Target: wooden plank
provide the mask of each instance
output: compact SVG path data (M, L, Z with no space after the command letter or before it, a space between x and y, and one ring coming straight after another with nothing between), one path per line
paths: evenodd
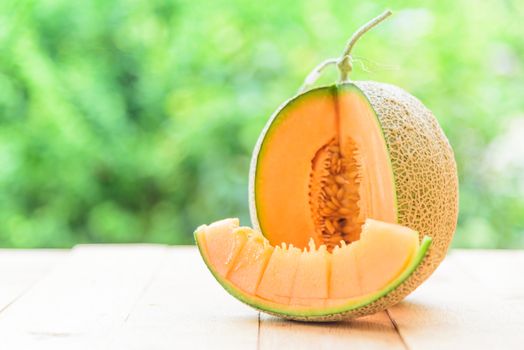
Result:
M524 270L524 250L461 250L456 252L455 257L471 276L475 278L478 283L482 284L483 288L503 298L524 300Z
M524 251L454 251L430 279L402 303L388 310L395 323L391 323L386 312L353 321L329 324L310 324L285 321L262 314L259 323L258 313L237 301L223 290L207 270L194 247L168 248L161 246L81 246L71 253L38 251L0 251L0 305L5 309L0 314L0 345L7 349L142 349L146 348L163 349L183 348L202 349L226 347L271 349L276 348L326 349L347 348L403 348L418 349L521 348L524 341L524 280L520 275L524 268ZM23 295L12 303L24 291Z
M255 349L257 345L258 321L258 312L239 302L227 293L215 280L205 266L195 247L179 247L170 249L168 257L150 286L137 304L133 312L119 331L115 333L110 349L215 349L225 348Z
M327 349L331 350L340 349L404 349L405 347L399 335L396 331L386 312L382 312L377 314L345 322L319 324L291 322L265 315L261 315L259 349Z
M402 337L410 349L520 349L524 341L524 306L521 299L504 299L494 293L479 281L461 262L461 252L452 252L429 280L403 302L388 311L397 325ZM503 279L499 280L500 276L492 275L492 283L509 283ZM508 255L505 261L510 267L511 261Z
M110 339L112 332L122 324L132 310L137 300L151 280L154 272L165 255L166 247L147 245L107 246L82 246L75 248L67 261L41 281L4 312L0 318L0 336L2 349L98 349L104 347Z
M0 318L2 312L12 303L52 269L67 256L68 250L28 250L0 249Z

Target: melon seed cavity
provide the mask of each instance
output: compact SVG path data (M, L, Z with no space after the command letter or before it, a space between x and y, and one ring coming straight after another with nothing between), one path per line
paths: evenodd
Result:
M341 152L339 141L334 139L319 150L312 161L309 189L309 202L317 236L330 251L342 241L350 243L359 239L362 225L359 208L361 175L358 149L354 141L349 138L344 142L345 152Z

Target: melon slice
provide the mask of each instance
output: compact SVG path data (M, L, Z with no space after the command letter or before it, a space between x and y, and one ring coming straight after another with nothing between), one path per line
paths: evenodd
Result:
M432 240L426 236L419 245L418 232L402 226L369 219L365 222L359 240L349 244L342 242L329 252L325 245L317 247L311 239L307 249L300 250L294 246L284 244L274 247L259 233L249 228L239 228L238 219L229 219L199 227L194 235L201 254L210 271L225 289L238 299L258 309L287 318L315 320L321 321L338 319L354 314L372 304L379 303L380 299L401 285L421 263Z

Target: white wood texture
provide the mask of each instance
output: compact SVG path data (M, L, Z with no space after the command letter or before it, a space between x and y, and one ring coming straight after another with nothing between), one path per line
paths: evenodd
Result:
M465 251L454 251L445 260L430 279L403 302L391 308L389 312L396 324L402 337L410 349L522 349L524 345L524 292L521 282L512 282L513 279L522 279L524 275L522 268L504 272L500 270L515 260L522 260L523 252L505 255L503 259L494 259L492 254L483 253L474 260L472 254ZM505 291L512 286L519 286L510 293L514 298L505 298L493 291ZM508 277L513 272L513 278Z
M250 349L512 349L522 349L524 342L524 251L453 251L430 279L403 302L385 312L352 321L327 324L310 324L286 321L259 313L228 295L212 277L194 247L168 247L157 245L101 245L97 246L80 246L69 252L0 250L0 349L214 349L227 348Z
M387 313L383 312L377 314L346 322L319 324L314 324L284 321L274 317L261 315L259 349L308 349L317 350L352 349L356 350L361 349L404 349L405 347L399 335L396 331Z
M193 246L183 248L171 248L167 258L160 268L152 283L140 300L130 317L116 334L109 349L219 349L226 348L253 349L257 348L258 326L258 312L242 304L227 293L215 280Z
M80 246L72 251L69 259L35 285L8 308L0 314L0 342L2 349L95 349L102 348L113 334L114 330L122 324L132 311L137 300L149 283L160 262L165 255L167 249L162 246L109 246Z
M14 301L25 293L33 284L39 280L60 262L66 259L68 252L67 250L24 250L0 249L0 313L8 308Z

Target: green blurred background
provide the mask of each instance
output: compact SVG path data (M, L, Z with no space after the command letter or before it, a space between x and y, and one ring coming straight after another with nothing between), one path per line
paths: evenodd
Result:
M248 224L247 177L251 150L267 118L280 103L294 94L307 73L323 59L339 55L348 37L359 26L389 7L397 13L363 38L353 53L360 61L351 77L389 82L410 91L434 111L454 147L460 173L460 217L454 247L524 247L524 46L523 33L524 3L518 0L366 1L238 1L102 0L82 1L60 0L5 0L0 3L0 247L67 247L84 242L153 242L190 244L195 226L228 216L238 216ZM330 70L321 81L333 81L337 74Z

